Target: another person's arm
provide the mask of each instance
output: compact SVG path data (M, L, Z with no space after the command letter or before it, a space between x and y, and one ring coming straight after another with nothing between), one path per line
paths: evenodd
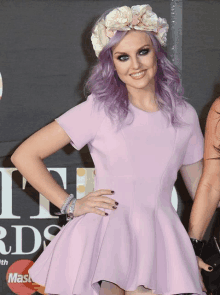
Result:
M201 159L204 154L204 140L202 135L200 126L197 114L194 112L194 121L192 135L189 141L182 167L180 169L181 174L188 191L193 200L195 198L198 192L199 184L202 180L203 171L204 159ZM203 262L201 258L197 257L198 261L198 265L200 269L203 269L207 271L211 271L210 265ZM201 281L203 291L207 291L203 283L202 276Z
M189 225L189 236L196 239L201 240L203 237L208 226L219 203L220 199L220 154L216 148L218 148L220 143L220 127L219 123L220 115L216 112L220 112L220 101L218 98L213 104L209 112L206 124L205 137L204 164L202 176L199 182L196 194L191 213Z
M203 168L203 159L202 159L197 162L189 165L184 165L180 168L180 172L182 177L184 181L184 183L189 193L190 197L194 200L196 193L197 188L202 174Z

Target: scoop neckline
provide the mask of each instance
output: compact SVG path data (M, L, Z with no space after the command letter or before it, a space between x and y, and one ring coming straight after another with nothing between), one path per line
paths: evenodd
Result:
M151 114L152 115L160 112L160 109L158 109L158 110L153 112L147 111L144 110L139 108L131 103L130 99L129 101L129 105L135 109L144 113Z

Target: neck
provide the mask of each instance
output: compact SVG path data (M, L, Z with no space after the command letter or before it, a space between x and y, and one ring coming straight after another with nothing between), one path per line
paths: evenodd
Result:
M147 89L127 88L128 92L128 97L131 103L136 106L144 110L148 111L154 111L158 109L157 102L157 100L155 90L155 86L153 85L148 85Z

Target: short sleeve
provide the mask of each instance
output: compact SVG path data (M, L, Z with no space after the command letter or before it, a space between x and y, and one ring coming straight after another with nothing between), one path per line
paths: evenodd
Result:
M197 162L203 158L204 150L204 138L201 129L198 116L196 110L188 103L187 103L189 110L187 111L186 122L189 123L190 121L190 127L191 133L187 146L184 159L183 161L183 165L189 165Z
M86 101L72 108L59 117L55 119L57 123L61 126L70 138L71 140L71 145L78 150L79 150L83 147L88 143L94 139L101 123L103 117L102 113L99 108L94 105L94 99L93 95L89 95Z

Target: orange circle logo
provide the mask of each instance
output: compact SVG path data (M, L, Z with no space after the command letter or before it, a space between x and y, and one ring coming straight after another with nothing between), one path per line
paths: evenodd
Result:
M30 260L19 260L15 262L9 267L9 268L6 275L6 279L8 286L15 294L22 295L30 295L36 292L37 291L42 294L44 294L44 289L42 286L38 285L32 281L28 273L29 268L34 264L34 262Z

